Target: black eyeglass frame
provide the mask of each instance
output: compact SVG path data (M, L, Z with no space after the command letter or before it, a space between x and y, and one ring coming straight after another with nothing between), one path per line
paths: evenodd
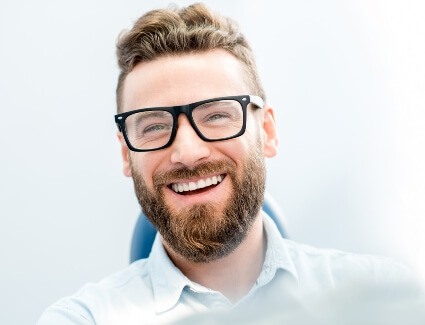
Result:
M242 95L240 96L235 96L219 97L196 102L184 105L178 106L161 107L143 108L122 113L115 115L115 122L119 130L123 135L126 143L129 149L136 152L144 152L160 150L170 146L174 140L177 130L177 126L178 116L182 113L186 115L192 127L200 138L205 141L208 142L222 141L238 137L244 134L246 129L246 124L247 108L249 103L253 104L258 108L263 108L264 104L263 100L261 97L253 95ZM205 137L198 128L192 117L192 111L200 105L221 100L234 100L240 103L243 111L243 124L241 130L235 135L228 137L216 139L210 139ZM145 111L168 111L173 117L173 125L169 141L164 145L158 148L150 149L141 149L133 147L128 139L125 125L125 121L128 116Z

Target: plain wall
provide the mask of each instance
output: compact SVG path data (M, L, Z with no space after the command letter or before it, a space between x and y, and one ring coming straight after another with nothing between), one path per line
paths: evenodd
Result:
M268 190L277 200L286 216L289 235L295 240L317 246L396 257L413 266L416 271L425 273L425 262L422 248L425 243L425 95L425 6L423 1L224 1L205 1L214 9L239 21L254 50L269 102L275 107L280 139L280 152L276 158L268 161ZM115 112L115 89L118 72L115 56L115 44L118 33L129 26L145 11L166 6L164 1L91 1L4 1L0 2L0 253L0 324L33 324L46 307L63 296L72 294L88 281L95 281L128 265L131 235L139 210L133 191L132 181L122 175L119 148L113 116ZM183 6L190 1L175 1Z

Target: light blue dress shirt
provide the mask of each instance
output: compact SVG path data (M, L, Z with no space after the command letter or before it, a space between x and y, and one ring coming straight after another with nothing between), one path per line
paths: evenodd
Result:
M149 258L134 262L122 271L106 278L98 283L87 284L73 296L62 299L47 309L40 318L38 325L93 324L105 325L110 324L167 324L196 313L211 311L222 311L245 307L249 311L255 306L277 305L281 312L302 306L304 300L317 296L341 286L354 284L358 281L366 280L370 282L395 283L405 280L408 273L404 267L386 258L367 256L347 253L334 250L323 250L300 244L282 238L273 221L263 213L263 220L267 241L267 249L262 270L255 284L244 298L233 305L222 293L207 288L188 279L170 260L158 235L155 241Z

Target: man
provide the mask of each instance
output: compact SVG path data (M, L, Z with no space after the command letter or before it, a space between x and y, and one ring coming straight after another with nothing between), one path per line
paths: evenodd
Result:
M114 324L169 323L197 313L206 311L249 310L256 306L269 304L283 311L300 310L306 298L341 285L366 278L372 282L378 279L393 281L401 274L402 268L383 259L359 256L333 251L323 251L282 239L270 218L261 212L265 183L264 157L270 158L276 155L278 141L273 108L268 105L258 75L251 49L235 22L214 13L200 3L186 8L151 11L141 17L130 30L120 36L117 46L118 61L121 70L117 88L118 115L116 119L125 175L133 178L136 194L144 213L159 231L149 258L135 262L126 269L96 284L87 285L75 295L60 301L49 308L40 319L39 324Z

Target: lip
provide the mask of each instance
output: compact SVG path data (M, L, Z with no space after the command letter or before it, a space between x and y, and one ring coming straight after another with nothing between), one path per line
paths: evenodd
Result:
M223 176L228 174L225 173L213 173L211 174L203 175L199 177L197 177L186 179L180 179L167 183L166 186L170 188L172 184L177 184L188 183L192 182L197 183L199 180L208 178L212 178L212 177L221 175Z
M180 180L168 183L167 185L164 185L166 193L172 203L171 205L175 206L176 204L180 208L183 206L190 206L196 204L211 202L222 202L221 198L227 195L230 191L225 189L230 186L228 174L212 173L214 174L203 175L205 176L184 180ZM176 192L171 188L172 184L195 182L210 177L217 176L220 175L225 175L222 181L215 186L211 186L208 190L200 192L201 193L183 195Z

